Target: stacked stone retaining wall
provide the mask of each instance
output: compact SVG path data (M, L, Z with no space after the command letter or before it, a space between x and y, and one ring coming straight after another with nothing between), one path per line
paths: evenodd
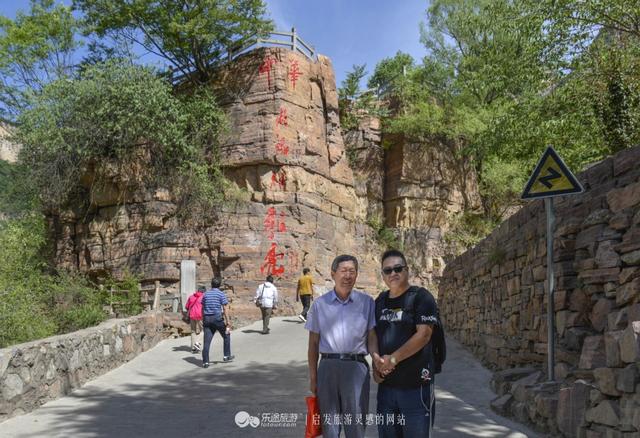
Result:
M45 403L69 393L86 382L117 367L156 345L163 337L163 313L148 313L127 319L108 320L97 326L68 334L56 336L0 349L0 422L10 417L31 411Z
M482 242L447 265L439 290L439 304L448 332L466 345L487 365L501 372L496 375L494 387L502 396L495 404L496 409L533 424L552 435L587 437L639 437L640 433L640 168L640 148L633 148L601 162L577 176L587 191L579 195L560 197L554 200L557 222L554 238L556 350L555 383L546 383L547 340L546 245L546 218L543 200L531 201Z

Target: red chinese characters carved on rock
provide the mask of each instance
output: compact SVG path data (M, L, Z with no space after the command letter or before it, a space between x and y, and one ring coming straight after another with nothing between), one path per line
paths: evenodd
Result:
M269 240L273 240L275 231L276 221L276 211L274 207L270 207L267 211L267 215L265 217L264 222L264 229L266 233Z
M286 215L285 212L280 212L280 219L278 223L278 232L285 232L287 231L285 223L285 219Z
M263 275L282 275L285 271L285 267L281 265L278 265L278 261L284 259L284 253L280 252L276 252L277 250L277 246L275 242L272 242L270 248L267 253L264 259L264 263L261 265L260 270Z
M288 118L287 109L283 107L280 107L279 112L279 114L276 119L276 131L278 130L279 126L288 126Z
M287 257L288 265L290 273L294 273L298 272L300 267L298 255L293 249L288 249L287 252Z
M269 90L271 87L270 76L273 69L273 67L277 61L273 56L267 55L263 60L262 64L259 67L259 73L262 74L267 73L268 85Z
M297 80L303 74L300 70L299 68L298 61L296 60L290 60L290 62L288 74L290 81L294 89L295 89Z
M274 240L275 232L287 232L285 221L286 213L281 211L278 218L275 207L270 207L267 211L264 221L264 228L266 235L269 240Z
M283 191L286 187L286 174L284 170L280 169L278 172L272 171L271 184L272 187L277 184Z
M286 156L289 154L289 148L284 137L280 136L278 136L278 141L276 144L275 148L277 153L282 154Z

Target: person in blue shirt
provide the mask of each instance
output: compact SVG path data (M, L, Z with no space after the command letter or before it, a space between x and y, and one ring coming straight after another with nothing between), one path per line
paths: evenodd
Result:
M225 294L219 289L221 285L221 279L217 277L212 279L211 284L211 288L204 293L202 301L204 339L204 344L202 352L203 364L204 369L209 367L209 356L210 346L213 336L217 330L223 338L223 362L231 362L235 357L231 355L230 338L230 333L231 325L229 317L228 305L229 303Z

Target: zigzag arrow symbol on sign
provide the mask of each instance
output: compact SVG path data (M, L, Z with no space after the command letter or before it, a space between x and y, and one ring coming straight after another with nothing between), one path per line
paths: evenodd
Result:
M556 179L560 178L563 176L554 169L548 166L547 170L548 174L546 176L539 178L540 183L544 185L549 189L551 189L553 185L550 181Z

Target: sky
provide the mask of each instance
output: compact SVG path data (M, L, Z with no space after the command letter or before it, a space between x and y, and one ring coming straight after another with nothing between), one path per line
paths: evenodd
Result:
M419 23L426 21L427 0L266 0L270 18L274 21L276 29L289 32L292 27L296 28L299 36L307 43L315 47L318 52L329 57L333 62L338 87L354 65L366 64L368 73L372 73L377 63L385 58L394 56L399 50L412 55L418 63L427 52L420 42ZM0 0L0 14L13 19L17 10L29 11L29 0ZM70 5L71 0L58 0Z
M266 0L271 17L274 21L277 29L290 31L293 26L303 40L316 48L318 52L329 57L332 61L336 75L338 86L354 65L366 64L368 73L372 73L377 63L386 57L392 57L399 51L410 54L418 63L427 53L420 41L419 23L425 21L428 0Z

